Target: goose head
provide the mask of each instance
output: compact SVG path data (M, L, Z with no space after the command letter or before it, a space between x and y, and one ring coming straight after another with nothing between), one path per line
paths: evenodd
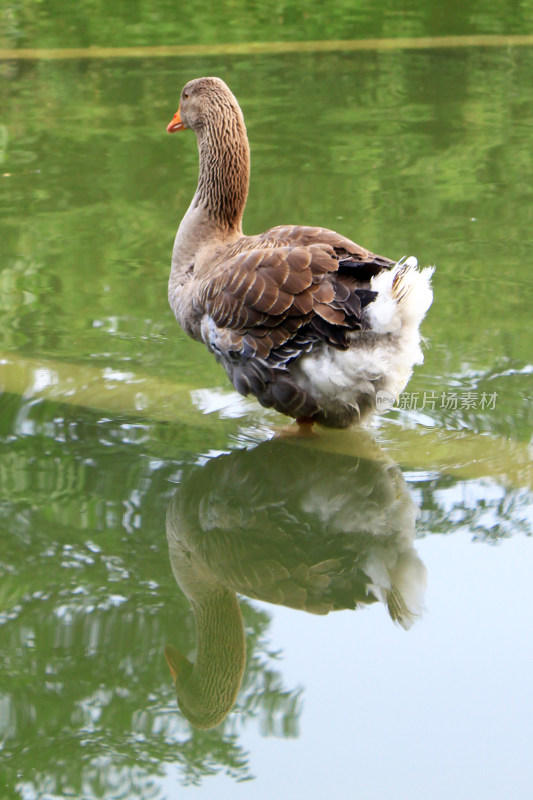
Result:
M221 123L235 116L242 117L239 105L234 95L224 81L217 77L202 77L188 82L184 87L181 93L178 110L167 127L167 132L172 133L191 128L197 134L207 127L217 122Z
M179 709L192 725L198 729L210 729L220 724L227 716L235 704L237 694L242 678L242 666L237 657L235 664L234 675L226 676L224 666L217 662L223 661L218 643L215 638L209 653L203 658L207 661L211 655L215 657L210 669L205 664L193 663L172 645L166 645L164 653L175 687ZM210 675L205 674L209 671Z

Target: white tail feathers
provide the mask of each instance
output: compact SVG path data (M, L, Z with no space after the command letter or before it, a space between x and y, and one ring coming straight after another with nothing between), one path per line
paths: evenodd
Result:
M405 326L418 326L422 320L431 304L433 296L430 284L433 268L427 268L421 271L417 269L418 263L415 257L401 258L390 271L384 271L371 280L371 289L378 292L378 297L368 307L367 314L373 330L378 333L395 333Z
M371 279L370 287L378 296L364 308L367 325L363 330L352 333L351 346L345 351L328 346L311 351L291 365L292 373L307 391L316 396L330 424L342 427L360 421L368 413L376 408L375 400L378 390L391 398L397 398L406 386L415 364L423 363L423 355L420 345L420 324L432 301L430 281L433 269L418 270L416 258L401 259L392 269L383 271ZM398 609L396 617L406 620L406 612ZM396 600L391 598L391 608L395 607Z

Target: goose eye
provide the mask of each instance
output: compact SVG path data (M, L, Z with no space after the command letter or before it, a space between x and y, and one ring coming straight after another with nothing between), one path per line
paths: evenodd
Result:
M183 95L183 99L188 99L189 95L188 93L184 92Z

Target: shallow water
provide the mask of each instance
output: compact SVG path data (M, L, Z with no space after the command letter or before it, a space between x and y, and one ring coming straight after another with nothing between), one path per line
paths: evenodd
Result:
M341 796L413 798L528 798L533 777L531 762L531 447L532 397L530 264L533 180L532 47L479 45L464 46L319 52L167 57L45 59L41 57L2 60L0 139L0 438L0 779L5 798L174 798L189 786L201 797L307 796L321 799L334 785ZM423 327L426 356L396 407L361 432L325 433L305 443L272 439L281 417L237 396L207 352L181 334L166 304L168 267L174 232L195 188L197 164L194 136L165 136L184 81L201 74L220 74L242 103L251 143L253 175L245 222L247 233L288 221L330 226L389 257L416 254L421 264L435 264L435 300ZM166 3L125 5L107 18L88 4L57 3L9 5L4 18L4 48L283 42L407 36L519 34L531 31L529 4L451 4L445 19L435 4L370 5L334 3L326 20L319 4L282 4L275 20L259 3L250 17L238 4L189 12L190 26L178 25ZM233 709L218 727L200 731L180 712L163 651L170 644L194 661L197 636L192 606L174 578L187 590L192 572L224 588L234 623L216 624L195 608L217 686L226 686L220 660L245 635L246 664Z

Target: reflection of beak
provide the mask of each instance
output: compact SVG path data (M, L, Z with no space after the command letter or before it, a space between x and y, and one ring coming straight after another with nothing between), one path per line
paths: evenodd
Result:
M180 109L179 107L172 120L167 127L167 132L171 133L183 130L186 128L185 124L182 122L180 114Z
M176 648L171 645L167 645L164 650L164 654L172 676L173 680L175 683L180 673L186 665L191 665L187 658L180 653Z

